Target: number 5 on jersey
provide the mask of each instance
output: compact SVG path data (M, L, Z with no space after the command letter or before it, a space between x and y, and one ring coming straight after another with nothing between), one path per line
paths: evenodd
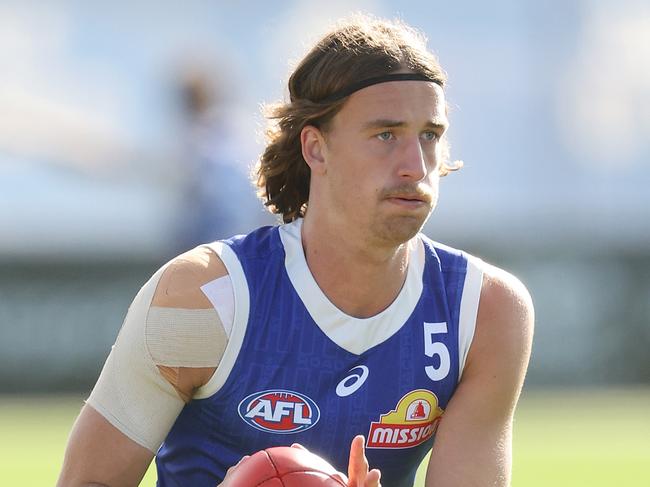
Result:
M424 341L425 355L432 358L437 355L439 359L439 364L436 368L433 364L425 367L425 371L428 377L434 381L439 381L444 379L449 373L451 363L449 351L446 345L442 342L436 340L436 335L447 334L447 322L442 322L430 323L424 322Z

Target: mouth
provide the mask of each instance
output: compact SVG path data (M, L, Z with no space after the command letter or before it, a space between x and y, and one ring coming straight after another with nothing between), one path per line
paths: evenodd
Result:
M392 195L387 198L388 202L407 208L414 208L429 207L430 205L429 201L425 196L417 194L395 194L397 195Z

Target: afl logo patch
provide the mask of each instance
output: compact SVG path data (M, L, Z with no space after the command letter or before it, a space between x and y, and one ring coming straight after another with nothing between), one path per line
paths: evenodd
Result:
M251 426L262 431L279 434L290 434L304 431L314 426L320 418L320 412L318 407L312 399L302 394L286 390L268 390L251 394L241 401L238 407L238 412L241 419Z

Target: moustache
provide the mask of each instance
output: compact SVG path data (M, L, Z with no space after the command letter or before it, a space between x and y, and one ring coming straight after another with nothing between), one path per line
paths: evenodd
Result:
M434 195L432 189L426 186L410 185L402 185L386 189L381 192L381 199L396 198L422 201L430 205L432 204Z

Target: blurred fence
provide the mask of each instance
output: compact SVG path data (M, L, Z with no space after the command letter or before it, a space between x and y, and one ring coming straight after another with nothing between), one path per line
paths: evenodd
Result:
M83 262L41 262L34 264L0 264L0 392L87 390L95 381L115 339L129 304L140 286L146 281L157 265L150 262L106 262L94 264Z
M650 281L650 254L586 253L575 248L543 252L517 251L500 254L492 249L486 259L515 273L527 284L534 298L537 316L534 349L528 380L528 385L577 385L650 383ZM131 299L161 262L41 262L30 264L0 264L0 392L90 390L117 334ZM480 255L480 250L468 245L469 249Z

